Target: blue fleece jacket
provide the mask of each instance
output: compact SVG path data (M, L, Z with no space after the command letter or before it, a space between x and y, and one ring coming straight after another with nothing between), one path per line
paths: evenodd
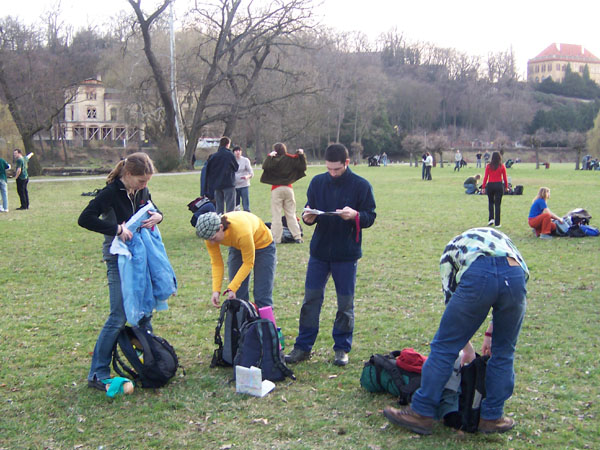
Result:
M310 245L310 255L318 259L330 262L357 261L362 255L361 245L362 241L362 229L370 227L374 223L376 216L375 210L376 206L372 187L367 180L355 174L348 168L340 177L335 178L327 173L317 175L311 181L307 193L307 206L323 211L334 211L348 206L359 212L359 229L357 234L356 220L347 221L337 216L323 215L317 216L315 223L316 227Z

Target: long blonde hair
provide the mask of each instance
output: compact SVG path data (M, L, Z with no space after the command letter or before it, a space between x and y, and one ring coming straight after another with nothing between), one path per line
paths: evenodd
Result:
M109 174L107 178L107 184L112 182L121 177L126 173L135 176L151 175L155 173L156 170L152 161L148 155L142 152L136 152L126 157L125 159L121 160Z
M541 198L545 200L547 200L548 197L550 193L550 188L545 187L541 187L538 192L538 193L534 199L533 199L532 203Z

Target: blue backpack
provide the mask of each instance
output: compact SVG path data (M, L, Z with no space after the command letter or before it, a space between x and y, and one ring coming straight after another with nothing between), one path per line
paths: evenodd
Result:
M249 368L252 366L262 369L262 378L274 382L284 380L287 376L294 380L296 379L292 370L288 368L284 361L283 355L280 349L280 342L276 327L271 320L265 319L259 319L245 323L242 327L240 339L236 354L234 359L233 366L238 365Z

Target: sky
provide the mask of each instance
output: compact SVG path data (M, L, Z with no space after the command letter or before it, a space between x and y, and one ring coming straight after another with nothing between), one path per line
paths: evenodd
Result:
M506 51L512 48L518 64L518 71L524 78L527 60L534 57L553 42L583 45L596 56L600 58L600 0L577 0L569 2L561 0L324 0L316 10L319 21L326 26L342 31L362 31L374 42L381 33L395 28L409 42L431 42L441 47L449 47L471 55L487 56L490 52ZM101 26L122 10L130 13L131 7L126 0L60 0L66 23ZM57 0L5 0L1 10L1 16L10 15L17 16L29 23L38 20L42 12L48 10L57 4ZM191 0L176 0L176 10L180 9ZM142 0L142 6L156 4L159 0Z

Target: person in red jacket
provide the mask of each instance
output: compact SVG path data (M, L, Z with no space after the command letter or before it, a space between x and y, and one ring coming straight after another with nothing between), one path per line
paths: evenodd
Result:
M498 228L501 226L500 221L501 203L504 192L508 190L508 184L506 168L502 162L502 158L500 153L496 151L492 153L491 162L486 165L484 179L482 184L482 188L488 197L489 221L488 226L494 225Z

